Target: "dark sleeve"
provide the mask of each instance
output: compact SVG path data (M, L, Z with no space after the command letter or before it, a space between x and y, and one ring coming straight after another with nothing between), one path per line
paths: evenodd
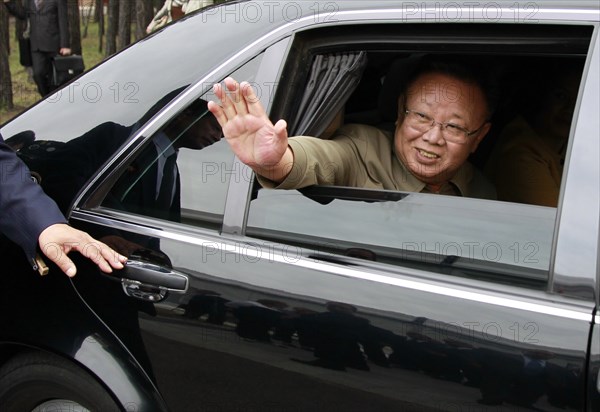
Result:
M10 14L14 15L16 17L21 20L25 20L26 18L26 13L22 6L21 5L16 3L14 0L11 1L7 3L4 3L6 6Z
M67 0L58 0L58 17L60 37L60 48L70 48L70 41L68 20L67 7Z
M24 250L30 263L35 256L39 236L42 231L49 226L56 223L66 223L66 220L53 200L46 195L39 186L30 179L29 171L24 163L18 158L13 150L5 144L0 135L0 231L17 244Z

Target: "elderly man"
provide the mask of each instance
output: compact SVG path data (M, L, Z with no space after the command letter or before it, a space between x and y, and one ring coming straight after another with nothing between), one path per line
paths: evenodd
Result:
M350 186L487 198L495 198L495 189L467 160L490 129L490 102L478 77L462 66L452 63L430 63L421 66L407 82L398 100L399 111L394 136L371 126L359 125L347 125L341 128L330 141L306 136L288 138L286 121L280 120L272 125L253 90L246 82L239 84L231 78L225 79L225 89L221 84L214 85L214 92L222 103L209 102L209 108L221 125L225 137L240 160L251 167L257 174L262 186L290 189L303 187L314 184Z

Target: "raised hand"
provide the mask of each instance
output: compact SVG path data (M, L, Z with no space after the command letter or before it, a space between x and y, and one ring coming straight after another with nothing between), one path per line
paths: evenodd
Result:
M223 134L235 153L241 161L249 166L257 173L276 182L283 180L288 173L293 163L293 154L288 146L287 123L283 120L279 120L275 125L270 121L253 88L246 82L239 83L231 78L226 78L224 82L225 88L220 84L214 85L214 92L221 102L221 105L211 101L207 104L209 109L217 119L223 130Z

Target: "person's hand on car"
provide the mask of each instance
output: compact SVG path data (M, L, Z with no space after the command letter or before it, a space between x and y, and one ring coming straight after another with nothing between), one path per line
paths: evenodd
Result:
M87 233L71 227L66 224L59 223L49 226L41 232L38 241L42 253L51 260L66 274L70 277L74 277L77 271L75 264L67 255L70 251L78 251L84 256L91 260L105 273L111 273L113 269L122 269L127 258L121 255L113 250L105 244L93 238Z
M287 175L293 163L293 154L288 145L287 123L283 120L279 120L275 125L270 121L254 90L248 82L239 83L231 78L226 78L224 82L225 88L220 84L214 84L214 92L221 102L221 106L211 100L208 105L209 109L217 119L223 130L223 134L235 153L241 161L249 166L257 173L274 181L282 181Z

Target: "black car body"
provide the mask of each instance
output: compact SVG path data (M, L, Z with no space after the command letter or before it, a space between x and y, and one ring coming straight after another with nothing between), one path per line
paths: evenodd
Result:
M19 153L69 218L70 224L128 252L128 268L108 276L77 255L78 275L71 280L52 267L49 276L39 277L15 245L2 240L3 267L0 283L0 410L20 411L63 404L83 406L91 410L155 411L254 410L443 411L600 410L599 246L600 236L599 98L600 14L597 1L561 2L299 2L231 2L186 17L117 54L0 128L5 140L31 130L37 141ZM317 187L297 192L260 189L251 171L234 157L226 142L209 138L179 153L178 208L173 216L127 200L134 195L128 175L141 169L140 161L155 137L186 117L190 128L209 115L203 102L211 99L212 85L230 76L253 83L272 119L287 118L292 133L322 134L335 114L343 109L347 118L388 127L396 119L386 77L391 68L424 54L446 54L483 61L502 82L503 98L493 122L498 127L508 122L538 68L557 60L572 60L583 66L557 208L465 198L335 187ZM339 78L314 80L327 96L310 95L309 78L318 58L331 58ZM487 149L481 146L472 163L483 165Z

